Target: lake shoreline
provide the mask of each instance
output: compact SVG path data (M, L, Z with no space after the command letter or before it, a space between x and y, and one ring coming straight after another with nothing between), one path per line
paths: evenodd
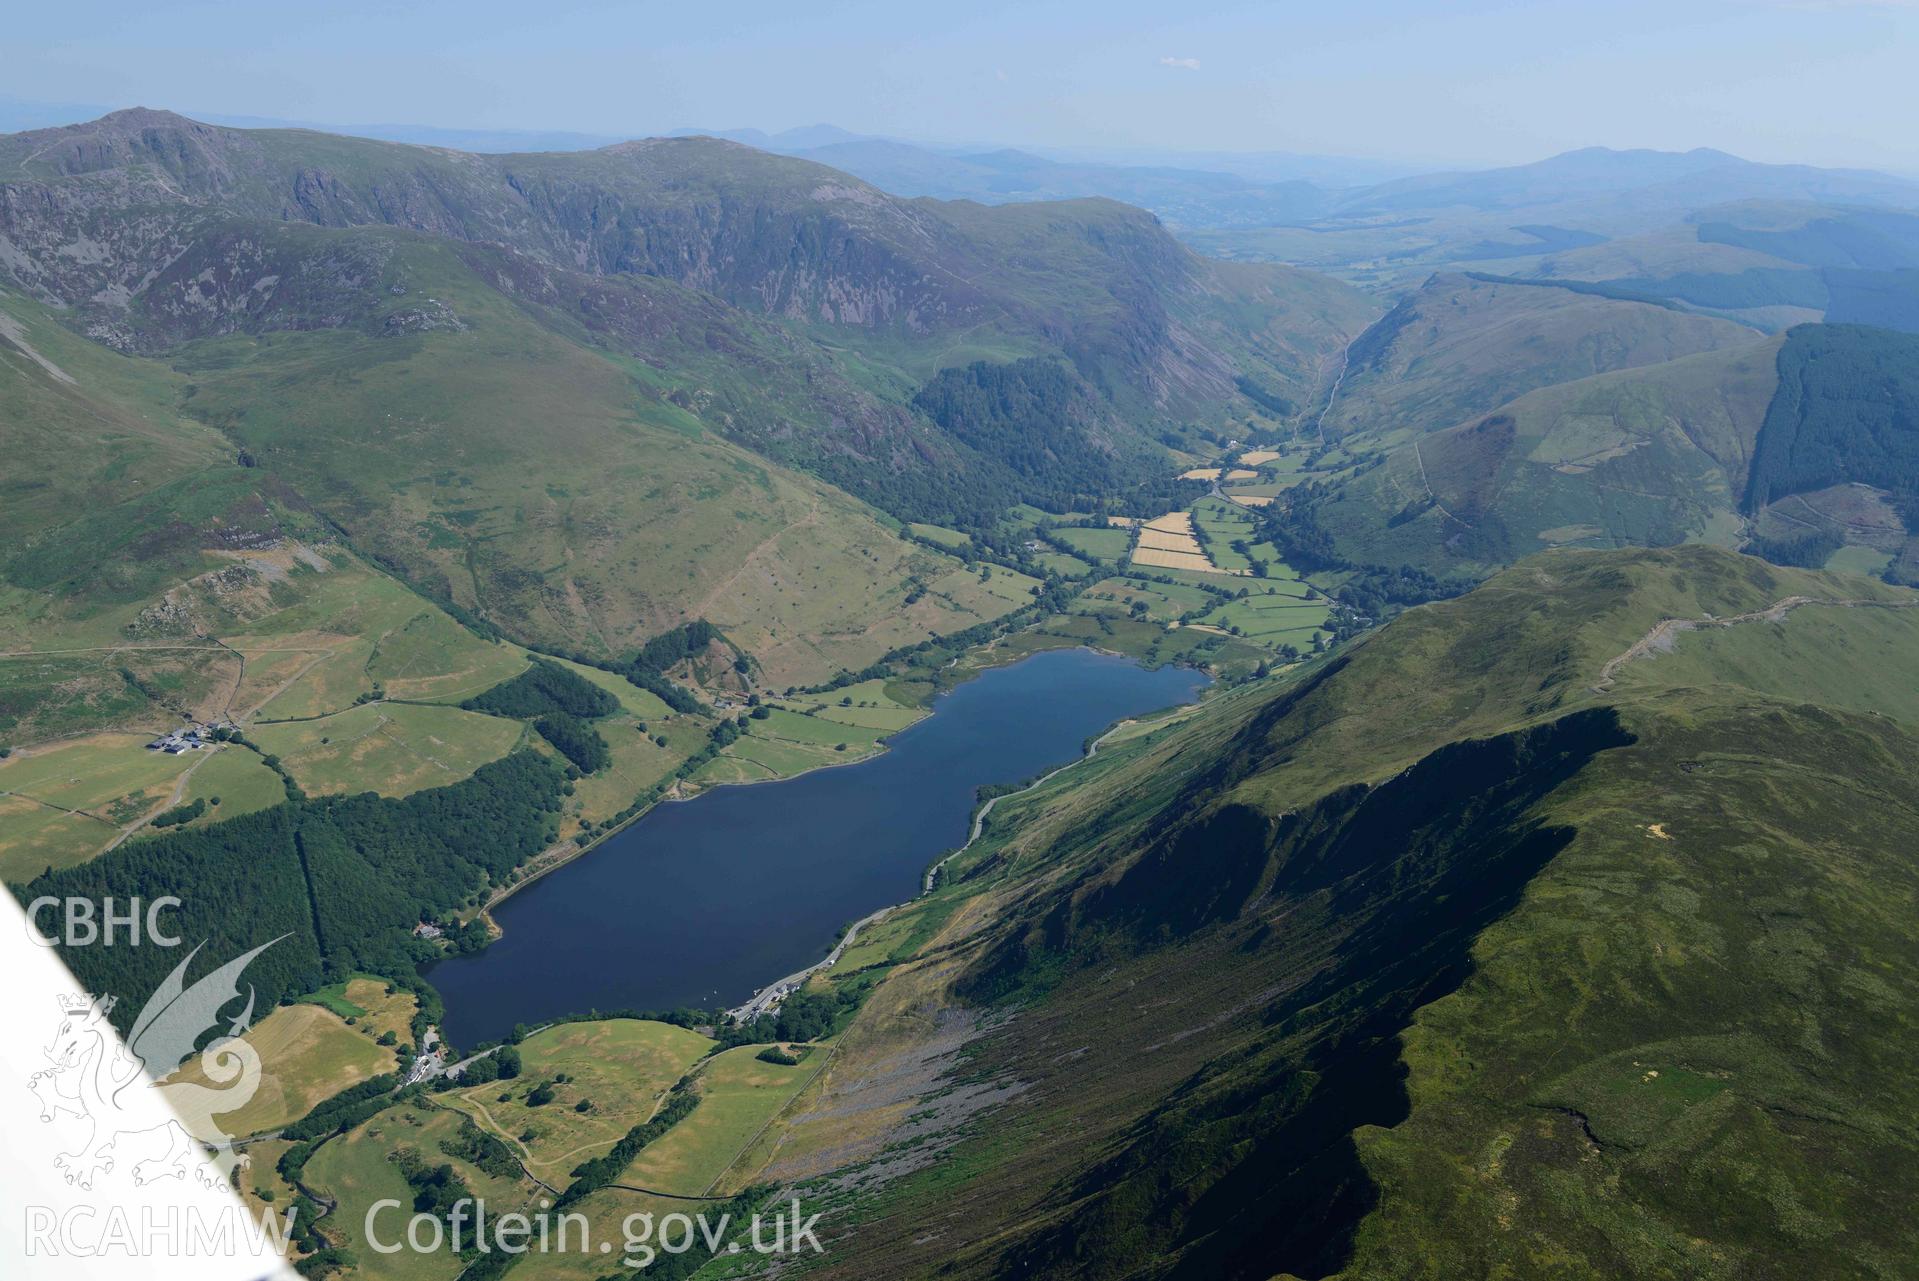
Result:
M709 784L692 797L718 808L689 815L685 806L658 804L585 846L550 850L486 902L486 919L497 938L484 952L436 960L427 979L454 1011L465 1005L488 1027L518 1010L529 1023L565 1010L684 1007L725 1010L816 969L850 927L920 898L929 866L972 843L981 786L1016 784L1024 791L1086 758L1089 746L1147 713L1195 701L1211 678L1189 665L1142 666L1132 656L1064 645L989 663L943 692L919 715L858 760L822 763L783 778ZM601 847L611 835L624 837L637 857L582 864L580 894L546 890L524 908L515 895ZM792 791L768 800L756 782L789 784ZM840 766L863 765L877 774L846 780ZM502 921L493 913L514 900L515 920ZM676 910L658 917L651 905L671 902Z
M474 916L484 921L493 940L504 937L505 931L492 916L493 909L527 887L598 849L603 843L619 835L663 806L690 802L720 788L764 786L793 781L819 772L867 764L891 750L892 738L918 726L937 712L937 703L965 683L994 670L1010 667L1041 654L1078 650L1138 662L1134 656L1092 644L1082 643L1034 650L972 669L961 682L938 692L932 705L919 709L921 714L876 742L876 750L852 760L820 763L776 778L719 781L702 785L699 791L683 796L667 796L612 828L597 833L591 841L542 864L540 860L575 842L569 841L545 849L522 866L522 876L509 885L498 888L479 908ZM1186 668L1204 673L1205 668L1177 661L1162 666ZM1082 757L1060 767L1067 769Z

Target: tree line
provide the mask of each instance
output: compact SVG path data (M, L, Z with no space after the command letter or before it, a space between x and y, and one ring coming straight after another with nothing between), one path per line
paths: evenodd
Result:
M92 899L97 909L172 895L180 901L167 926L191 946L205 945L187 981L269 940L279 940L251 963L243 979L267 1005L305 994L357 971L406 976L437 952L411 934L416 923L457 909L555 840L561 799L567 784L562 766L535 752L519 752L482 767L465 781L399 798L363 794L292 799L275 807L194 829L178 830L131 841L83 866L48 870L14 891L23 904L43 895ZM144 946L62 948L67 964L91 991L120 995L112 1020L125 1032L142 1003L186 954L178 949Z

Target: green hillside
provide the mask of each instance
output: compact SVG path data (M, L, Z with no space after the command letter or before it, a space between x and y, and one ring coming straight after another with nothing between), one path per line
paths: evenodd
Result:
M1542 387L1459 426L1419 437L1341 468L1321 470L1265 511L1298 564L1317 569L1347 566L1408 567L1440 577L1480 576L1547 546L1663 546L1696 541L1745 548L1781 564L1844 567L1907 581L1914 512L1913 450L1919 437L1911 387L1919 356L1912 337L1883 329L1831 324L1798 326L1772 339Z
M1106 1276L1900 1276L1917 1243L1899 1207L1912 1197L1910 1027L1919 1004L1919 953L1906 926L1919 889L1908 860L1919 707L1901 693L1919 673L1919 597L1859 579L1787 571L1711 548L1535 556L1462 599L1417 610L1317 670L1256 685L1106 754L1002 815L952 878L953 923L885 981L844 1041L841 1083L805 1097L765 1177L804 1172L814 1145L847 1141L875 1065L912 1057L922 1012L954 1000L980 1014L964 1056L966 1080L997 1101L909 1131L939 1159L911 1162L841 1210L851 1222L821 1273ZM882 1163L902 1130L850 1145Z
M1441 274L1405 297L1350 348L1345 378L1321 425L1326 437L1371 436L1398 443L1414 435L1454 427L1531 390L1610 371L1659 364L1685 355L1748 345L1756 335L1737 324L1562 288Z
M697 616L722 625L777 684L817 682L905 644L989 622L1019 603L963 581L958 559L896 536L899 519L977 532L986 553L1043 572L996 532L1005 510L1025 498L1159 515L1172 497L1168 448L1275 428L1305 416L1341 345L1373 316L1374 304L1343 285L1282 268L1211 265L1180 248L1148 214L1102 200L1002 208L899 201L833 170L710 139L649 140L587 153L485 157L295 131L219 129L161 112L125 111L87 125L0 138L0 182L10 206L0 407L34 453L7 480L22 516L8 528L10 615L36 617L57 587L70 610L79 567L115 566L81 591L131 606L207 569L220 540L272 541L297 511L311 540L324 530L472 625L536 646L614 659L652 635ZM1019 451L1002 429L974 431L935 406L943 370L1043 370L1078 426L1069 451Z
M332 327L368 305L356 281L378 275L388 239L336 241L317 268L269 270L262 256L296 224L346 230L396 229L529 261L484 268L488 282L538 297L580 288L545 274L665 281L827 341L829 360L864 391L896 405L942 366L1025 355L1061 357L1133 429L1159 429L1165 416L1210 423L1272 410L1244 396L1235 380L1255 375L1303 410L1337 348L1372 317L1374 305L1351 289L1283 267L1218 268L1182 249L1148 213L1102 200L997 207L898 200L833 169L708 138L650 139L583 153L486 157L290 130L226 130L162 112L123 111L85 125L0 138L0 181L20 196L9 238L22 251L8 270L22 289L73 305L77 322L118 345L151 348L189 328ZM154 278L152 237L162 232L188 245L183 261ZM592 298L573 320L589 326L649 301ZM734 345L738 333L712 334L710 314L671 340ZM814 401L798 369L781 369L787 401ZM812 445L821 454L873 444L857 437ZM817 363L816 351L762 366ZM832 416L818 427L840 434L853 425ZM666 304L711 313L691 299Z
M1736 546L1742 532L1737 512L1756 438L1777 384L1777 338L1643 368L1599 375L1529 392L1484 418L1410 442L1319 500L1305 500L1298 510L1330 536L1342 555L1359 563L1416 566L1435 573L1484 572L1549 546L1661 546L1698 539Z

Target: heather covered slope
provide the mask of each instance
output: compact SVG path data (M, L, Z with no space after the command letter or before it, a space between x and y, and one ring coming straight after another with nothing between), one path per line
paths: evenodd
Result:
M1904 802L1919 754L1919 610L1912 595L1864 580L1788 571L1706 547L1658 552L1553 552L1520 564L1464 599L1414 611L1318 671L1240 691L1168 729L1133 739L1011 808L952 874L961 904L919 961L894 971L841 1050L848 1062L793 1122L784 1169L797 1173L833 1135L933 1007L957 994L988 1017L964 1058L967 1088L1001 1091L968 1131L919 1137L942 1154L909 1174L883 1160L837 1185L858 1188L824 1274L1039 1271L1060 1276L1898 1276L1915 1245L1899 1207L1914 1196L1910 1025L1919 1002L1919 954L1906 927L1919 887L1908 853L1919 824Z

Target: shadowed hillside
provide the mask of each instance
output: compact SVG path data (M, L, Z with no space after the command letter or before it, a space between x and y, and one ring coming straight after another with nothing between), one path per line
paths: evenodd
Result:
M955 896L978 895L916 963L896 970L846 1044L854 1063L793 1126L796 1161L812 1126L860 1103L859 1075L911 1041L913 1020L949 992L989 1014L965 1059L964 1079L1008 1092L917 1173L871 1167L824 1273L892 1276L943 1261L953 1275L1427 1277L1500 1274L1593 1276L1896 1276L1913 1242L1895 1207L1912 1194L1905 1043L1896 1032L1919 1001L1919 954L1902 923L1919 888L1904 851L1918 832L1898 797L1911 787L1919 707L1901 694L1919 662L1919 598L1863 580L1785 570L1709 548L1665 552L1551 553L1521 564L1463 599L1410 612L1342 659L1230 696L1015 808L956 872Z

